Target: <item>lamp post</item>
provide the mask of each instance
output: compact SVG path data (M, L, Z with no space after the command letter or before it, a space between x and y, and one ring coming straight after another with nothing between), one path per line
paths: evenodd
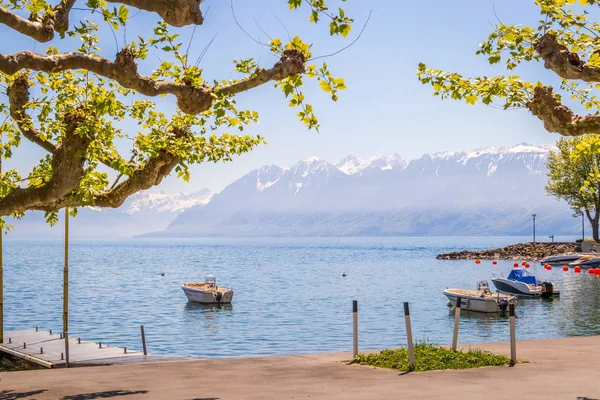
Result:
M533 218L533 243L537 242L536 241L535 224L536 214L534 213L532 214L531 214Z
M584 230L584 213L585 212L581 211L582 223L582 241L586 240L585 239Z

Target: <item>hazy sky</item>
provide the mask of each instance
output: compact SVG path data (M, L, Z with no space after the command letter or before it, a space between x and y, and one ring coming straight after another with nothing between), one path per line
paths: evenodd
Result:
M360 40L344 52L326 60L334 74L345 78L348 89L340 94L340 100L335 104L319 89L306 89L307 100L312 103L321 122L320 134L306 129L295 117L297 110L289 108L280 90L266 85L238 97L238 106L259 110L261 122L247 131L266 137L269 144L235 159L233 163L207 164L193 167L191 183L168 177L158 190L191 192L206 187L216 191L253 169L268 164L289 165L313 155L336 162L347 154L370 155L398 153L404 158L411 159L430 152L464 150L491 145L512 145L523 142L535 144L553 143L558 136L545 132L540 121L523 111L504 111L483 106L469 106L464 103L431 97L431 88L422 85L415 79L418 62L425 62L430 66L467 75L488 75L504 73L502 66L490 67L484 58L475 55L479 43L485 40L497 18L508 24L532 24L540 18L533 0L502 0L495 3L491 0L460 0L456 1L348 0L343 7L356 21L351 39L357 35L371 10L371 19ZM233 58L255 57L261 66L270 67L277 61L267 49L248 38L234 23L229 0L204 0L203 9L208 11L205 24L197 27L191 49L194 59L216 33L216 38L201 63L208 79L230 78ZM269 40L258 26L272 37L287 38L285 26L292 36L298 34L315 43L313 55L327 54L346 45L350 41L329 37L326 24L309 26L305 12L288 12L285 0L233 0L240 24L251 34L265 42ZM11 33L0 24L0 36L4 38L3 53L34 48L33 40ZM126 33L129 40L155 26L155 17L144 12L135 16ZM119 31L116 38L105 29L101 46L105 56L112 58L123 41L124 31ZM539 64L531 64L517 72L523 76L552 83L554 78ZM42 156L43 152L31 146L24 146L19 159L11 164L22 168ZM173 108L174 99L170 97L158 101L167 110ZM192 32L192 26L177 30L185 40ZM147 68L158 65L157 55L150 55ZM79 11L78 17L86 16L84 11ZM36 44L39 52L45 45Z

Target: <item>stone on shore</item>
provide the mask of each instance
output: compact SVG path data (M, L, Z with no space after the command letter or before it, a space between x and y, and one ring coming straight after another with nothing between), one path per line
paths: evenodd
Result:
M558 254L580 251L580 245L575 243L527 242L515 244L502 248L480 251L471 251L467 250L455 252L450 252L437 255L436 259L447 260L482 259L489 260L495 259L512 260L525 260L538 261L546 257Z

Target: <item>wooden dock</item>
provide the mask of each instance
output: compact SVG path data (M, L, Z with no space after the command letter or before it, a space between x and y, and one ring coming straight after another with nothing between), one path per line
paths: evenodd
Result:
M60 368L66 366L65 340L60 334L39 330L22 330L18 331L4 331L4 343L0 344L0 351L32 362L47 368ZM161 362L194 360L190 357L180 357L153 355L148 355L125 348L114 347L103 343L98 343L81 340L77 338L69 336L68 340L69 356L69 367L104 365L156 363Z

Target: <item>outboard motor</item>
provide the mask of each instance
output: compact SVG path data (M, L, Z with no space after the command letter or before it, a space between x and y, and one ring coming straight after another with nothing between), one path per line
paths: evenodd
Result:
M499 306L500 310L504 312L508 307L509 303L508 300L507 300L504 299L499 302Z
M222 293L220 292L216 292L215 297L216 300L219 304L221 301L222 297Z
M547 281L543 281L542 284L542 292L541 296L544 297L551 297L553 294L553 288L554 288L552 283Z

